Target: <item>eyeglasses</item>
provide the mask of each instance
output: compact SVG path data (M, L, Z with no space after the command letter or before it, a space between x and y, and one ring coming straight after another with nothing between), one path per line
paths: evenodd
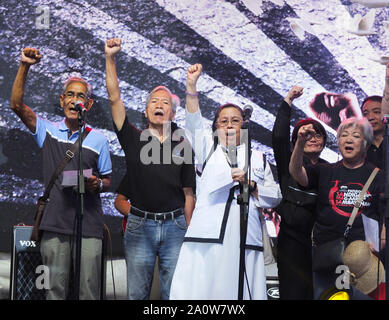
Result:
M64 93L65 97L69 99L73 99L71 98L76 97L78 99L86 100L86 95L83 93L75 93L71 91L68 91Z
M242 120L238 118L234 118L230 120L228 119L224 119L218 120L218 123L220 127L227 127L230 122L233 127L237 127L241 125L242 121Z
M313 138L317 139L318 140L323 139L323 136L320 134L318 133L314 133L316 134L309 135L309 139L307 140L309 140Z

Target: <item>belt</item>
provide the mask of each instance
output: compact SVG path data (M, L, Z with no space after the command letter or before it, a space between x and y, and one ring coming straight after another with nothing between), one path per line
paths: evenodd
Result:
M141 210L131 206L130 211L131 214L147 219L151 219L157 221L162 220L162 221L176 218L180 216L184 213L182 208L179 208L172 211L159 213L153 213Z

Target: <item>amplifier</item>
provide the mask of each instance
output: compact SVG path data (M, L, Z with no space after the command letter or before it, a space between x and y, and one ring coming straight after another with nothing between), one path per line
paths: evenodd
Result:
M45 267L43 264L40 252L40 244L30 240L32 232L33 226L19 225L13 227L13 232L11 256L10 291L10 300L46 300L46 291L44 285L44 277ZM107 238L108 231L105 229L102 247L100 298L102 300L106 298L106 260ZM74 281L70 280L69 293L68 299L72 299L75 288L71 285ZM73 272L69 275L72 276Z
M10 300L45 300L45 289L40 285L38 277L42 276L42 260L41 258L39 244L30 240L33 227L24 225L18 225L13 227L13 234L11 256L10 292Z

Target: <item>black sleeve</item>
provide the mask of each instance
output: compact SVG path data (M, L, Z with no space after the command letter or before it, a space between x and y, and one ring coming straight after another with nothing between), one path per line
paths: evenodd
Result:
M306 171L308 179L308 187L307 185L306 189L317 189L318 187L319 181L319 177L321 173L321 168L323 168L323 165L319 164L315 165L304 165L304 167Z
M184 153L180 154L184 157L184 161L181 167L181 186L184 187L192 187L192 188L195 193L196 182L196 178L194 162L195 160L194 149L193 151L191 144L187 141L189 140L183 139L180 144L182 143L186 146L183 149ZM189 152L184 151L191 150L190 155L189 157ZM184 154L187 153L187 155Z
M282 177L289 176L289 164L291 155L290 142L290 129L291 107L283 100L277 114L272 133L272 146L274 151L274 155L277 167L278 180L281 186L282 182Z
M114 122L113 123L114 130L118 138L120 144L127 158L127 154L133 150L135 145L140 143L140 136L141 132L136 128L132 125L129 122L127 115L126 116L123 125L120 131L117 128Z
M116 191L119 194L121 194L125 196L129 199L130 199L129 183L128 179L128 175L126 172L126 174L122 179L119 185L119 186Z
M193 191L195 192L196 183L196 179L194 165L192 164L183 164L182 170L181 173L181 177L182 187L192 187Z
M386 201L384 196L385 188L385 177L384 173L381 169L376 175L374 183L376 190L374 190L374 194L375 194L377 198L376 201L377 205L376 209L378 212L379 221L384 222L385 216Z

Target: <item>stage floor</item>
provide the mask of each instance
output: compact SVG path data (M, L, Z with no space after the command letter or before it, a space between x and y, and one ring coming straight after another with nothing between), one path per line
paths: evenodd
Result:
M116 258L112 260L114 282L112 278L112 273L111 260L107 260L106 273L106 300L115 300L115 296L114 291L116 294L116 300L126 300L126 269L125 260ZM5 300L9 299L10 278L11 258L10 253L0 252L0 300ZM159 281L155 281L158 277L158 273L156 269L154 279L150 300L159 300ZM269 277L277 277L277 268L276 264L271 264L266 267L267 275ZM113 283L115 283L115 291L114 288Z

